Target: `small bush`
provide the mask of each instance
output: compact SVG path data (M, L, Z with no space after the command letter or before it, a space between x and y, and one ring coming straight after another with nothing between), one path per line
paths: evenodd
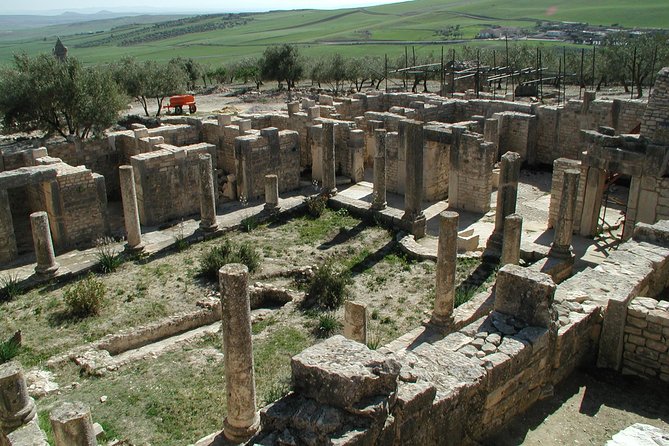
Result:
M454 301L454 307L457 307L469 301L474 295L477 291L477 287L472 286L466 287L456 289Z
M241 220L241 227L244 232L251 232L259 226L259 222L256 216L255 215L251 215Z
M308 306L315 306L321 309L332 310L339 308L344 302L350 293L348 287L351 282L348 272L342 271L335 267L332 262L326 262L319 267L309 283L306 296L305 303Z
M316 195L305 198L305 202L307 206L307 210L310 216L317 218L321 216L325 210L327 201L327 197L320 195Z
M327 338L331 336L337 332L343 325L339 322L334 314L329 312L319 315L319 321L317 329L317 336L321 338Z
M103 304L106 292L105 285L93 276L90 275L67 289L64 294L64 298L67 308L69 316L82 318L99 314Z
M99 270L103 273L110 273L115 271L123 262L122 256L116 252L113 246L114 240L110 237L104 237L96 241L96 257L98 261Z
M376 333L370 335L367 341L367 347L371 350L376 350L380 347L381 343L381 338Z
M239 247L227 238L219 245L213 246L201 256L200 261L199 274L212 280L217 280L218 276L218 271L222 266L232 263L240 263L246 265L251 273L257 271L260 266L260 253L248 243L244 243Z
M5 341L0 342L0 364L7 362L14 358L19 353L20 347L20 342L15 335L11 337L11 338Z
M20 281L18 276L10 274L10 275L0 278L0 302L12 300L15 297L21 294Z

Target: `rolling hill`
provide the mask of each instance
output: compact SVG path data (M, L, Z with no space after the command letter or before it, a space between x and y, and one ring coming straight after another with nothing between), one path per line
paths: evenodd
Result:
M531 28L541 21L585 22L606 27L617 25L632 28L663 28L669 23L669 10L665 0L588 0L515 0L504 2L497 0L415 0L366 8L331 10L303 10L240 14L214 14L191 17L157 16L128 17L63 24L0 34L0 63L8 63L13 53L24 52L31 54L50 51L58 35L73 54L88 63L106 63L127 55L143 59L166 60L178 56L192 57L217 63L246 56L259 56L267 45L286 42L300 45L303 54L314 55L337 51L353 56L373 54L401 54L406 44L416 45L417 50L438 51L437 45L448 43L442 30L458 26L460 36L465 39L473 38L481 29L498 26L522 28ZM490 42L476 42L483 45Z

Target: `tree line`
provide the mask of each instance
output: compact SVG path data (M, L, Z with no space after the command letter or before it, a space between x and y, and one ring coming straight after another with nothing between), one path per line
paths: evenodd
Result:
M624 85L626 89L634 89L639 98L661 67L669 65L669 48L666 35L652 34L633 36L622 34L608 36L605 44L595 50L566 49L550 47L540 49L522 44L511 44L507 49L477 48L464 45L457 48L456 53L416 55L414 51L391 59L375 56L360 58L347 58L338 53L320 57L305 58L296 46L287 44L269 46L259 58L248 57L225 65L210 66L191 58L175 58L166 63L125 58L106 66L86 67L73 56L61 61L50 55L31 56L15 55L13 66L0 70L0 114L4 131L11 132L39 129L51 134L74 135L82 138L100 134L116 122L119 114L131 98L140 103L146 115L150 116L149 103L156 103L156 117L162 113L165 99L170 96L194 90L201 84L251 83L258 89L267 81L276 81L278 89L292 90L301 81L310 81L312 86L338 94L370 88L379 89L384 81L392 85L417 90L419 83L427 91L429 79L440 80L442 63L449 70L458 69L453 60L479 66L504 66L510 71L540 66L553 71L561 70L571 82L599 87L612 83ZM404 67L436 66L438 70L418 69L401 71Z

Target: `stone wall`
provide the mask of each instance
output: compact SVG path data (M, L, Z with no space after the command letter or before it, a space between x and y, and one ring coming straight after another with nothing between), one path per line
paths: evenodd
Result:
M238 160L237 173L239 195L249 199L264 198L264 176L268 174L277 174L279 183L279 193L297 189L299 187L300 167L299 137L297 132L286 130L280 131L274 127L261 130L261 135L249 135L237 137L235 141L236 156Z
M625 328L623 361L622 362L622 373L633 374L650 378L656 378L669 383L669 301L658 301L651 298L637 297L629 304Z
M492 171L495 154L495 148L493 143L485 142L481 135L468 132L462 128L453 127L453 142L450 152L449 195L449 207L473 212L484 213L490 209L490 194L492 190Z
M130 161L134 171L138 206L140 215L140 220L143 225L154 226L172 220L199 213L200 195L198 165L198 155L207 153L215 157L215 146L205 143L182 147L176 147L166 144L158 146L158 150L133 156Z

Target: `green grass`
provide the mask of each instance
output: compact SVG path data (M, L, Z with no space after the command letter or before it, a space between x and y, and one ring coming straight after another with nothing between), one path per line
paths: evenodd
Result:
M148 19L138 20L119 19L92 21L69 25L60 25L5 33L0 36L0 64L10 61L13 53L24 52L31 54L50 51L59 35L71 54L88 63L107 63L125 56L134 56L141 60L151 59L165 61L178 56L192 57L213 65L224 63L247 56L259 56L267 45L289 42L299 45L304 55L313 56L338 52L350 57L360 57L389 54L390 58L404 54L405 41L412 41L420 56L432 51L439 52L441 43L436 46L428 43L443 39L436 31L459 24L464 38L472 38L482 29L495 25L528 28L543 20L587 22L591 24L606 26L617 24L629 27L666 27L669 22L669 10L665 0L638 0L632 7L628 0L563 0L558 3L546 0L515 0L511 3L492 0L473 0L466 2L455 0L415 0L375 7L325 11L321 10L281 11L249 15L250 21L229 28L195 32L129 46L119 46L114 39L110 45L87 47L91 42L131 32L135 35L148 36L155 31ZM221 19L203 16L195 21L196 25L212 24ZM185 29L185 25L177 25L173 28ZM116 26L124 26L121 30L111 30Z

